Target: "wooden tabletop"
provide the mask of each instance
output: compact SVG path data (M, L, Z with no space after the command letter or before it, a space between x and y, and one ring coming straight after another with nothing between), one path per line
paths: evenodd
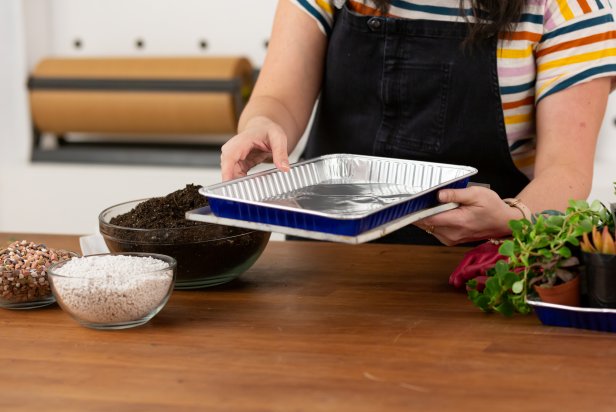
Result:
M616 411L616 334L543 326L534 315L506 318L482 313L471 305L464 294L448 286L448 277L465 250L456 248L366 244L357 246L315 242L270 242L262 257L240 280L226 286L194 291L175 291L166 307L145 326L119 331L99 331L81 327L56 305L36 310L0 310L0 411L58 410L71 411L481 411ZM77 236L0 234L0 245L11 239L44 242L50 247L79 250Z

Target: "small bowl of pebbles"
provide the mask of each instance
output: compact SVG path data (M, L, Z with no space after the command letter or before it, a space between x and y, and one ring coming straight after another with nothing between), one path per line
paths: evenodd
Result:
M0 248L0 307L8 309L30 309L42 307L55 303L55 298L52 293L47 273L48 269L55 263L68 260L79 255L70 251L49 248L45 245L25 240L12 242L4 248Z
M150 253L109 253L74 258L51 266L47 271L52 291L60 307L83 326L96 329L123 329L143 325L160 312L167 302L174 288L177 263L175 259L166 255Z

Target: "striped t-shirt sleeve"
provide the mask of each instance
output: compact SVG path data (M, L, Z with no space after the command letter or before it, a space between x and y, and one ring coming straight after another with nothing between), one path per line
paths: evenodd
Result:
M305 11L314 19L315 19L320 29L328 36L331 32L333 25L333 17L335 4L340 2L336 0L291 0L294 3Z
M535 51L537 72L535 98L536 102L549 95L577 84L601 77L616 76L616 25L609 0L548 0L545 7L543 33Z

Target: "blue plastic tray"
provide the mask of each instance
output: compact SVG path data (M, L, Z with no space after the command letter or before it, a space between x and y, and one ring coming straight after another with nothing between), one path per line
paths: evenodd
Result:
M542 302L537 299L529 297L526 302L533 307L534 311L542 323L550 326L569 327L609 332L616 332L616 309L576 307L546 303Z
M472 167L367 156L340 154L325 156L291 165L290 172L284 173L275 169L200 189L201 193L208 198L212 213L219 217L260 223L345 236L355 236L398 219L406 215L437 205L437 189L467 187L470 177L478 171ZM320 188L323 193L327 190L332 191L331 197L336 197L336 185L340 185L340 191L360 188L349 197L340 200L341 209L332 208L329 203L327 211L320 207L329 201L323 195L321 204L316 196L306 201L305 196L307 188ZM366 185L373 185L377 191L368 195L365 189ZM347 210L349 203L358 209ZM310 194L320 191L311 189Z

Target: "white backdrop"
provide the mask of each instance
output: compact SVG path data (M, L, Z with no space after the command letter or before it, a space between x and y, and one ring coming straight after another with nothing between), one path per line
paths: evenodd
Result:
M74 0L51 0L50 18L51 26L51 47L54 52L66 55L157 55L245 55L258 65L262 63L266 50L265 43L268 39L277 0ZM74 39L81 39L83 45L79 50L74 47ZM144 46L141 50L135 46L137 39L143 40ZM200 43L204 39L207 43L207 48L201 50Z

